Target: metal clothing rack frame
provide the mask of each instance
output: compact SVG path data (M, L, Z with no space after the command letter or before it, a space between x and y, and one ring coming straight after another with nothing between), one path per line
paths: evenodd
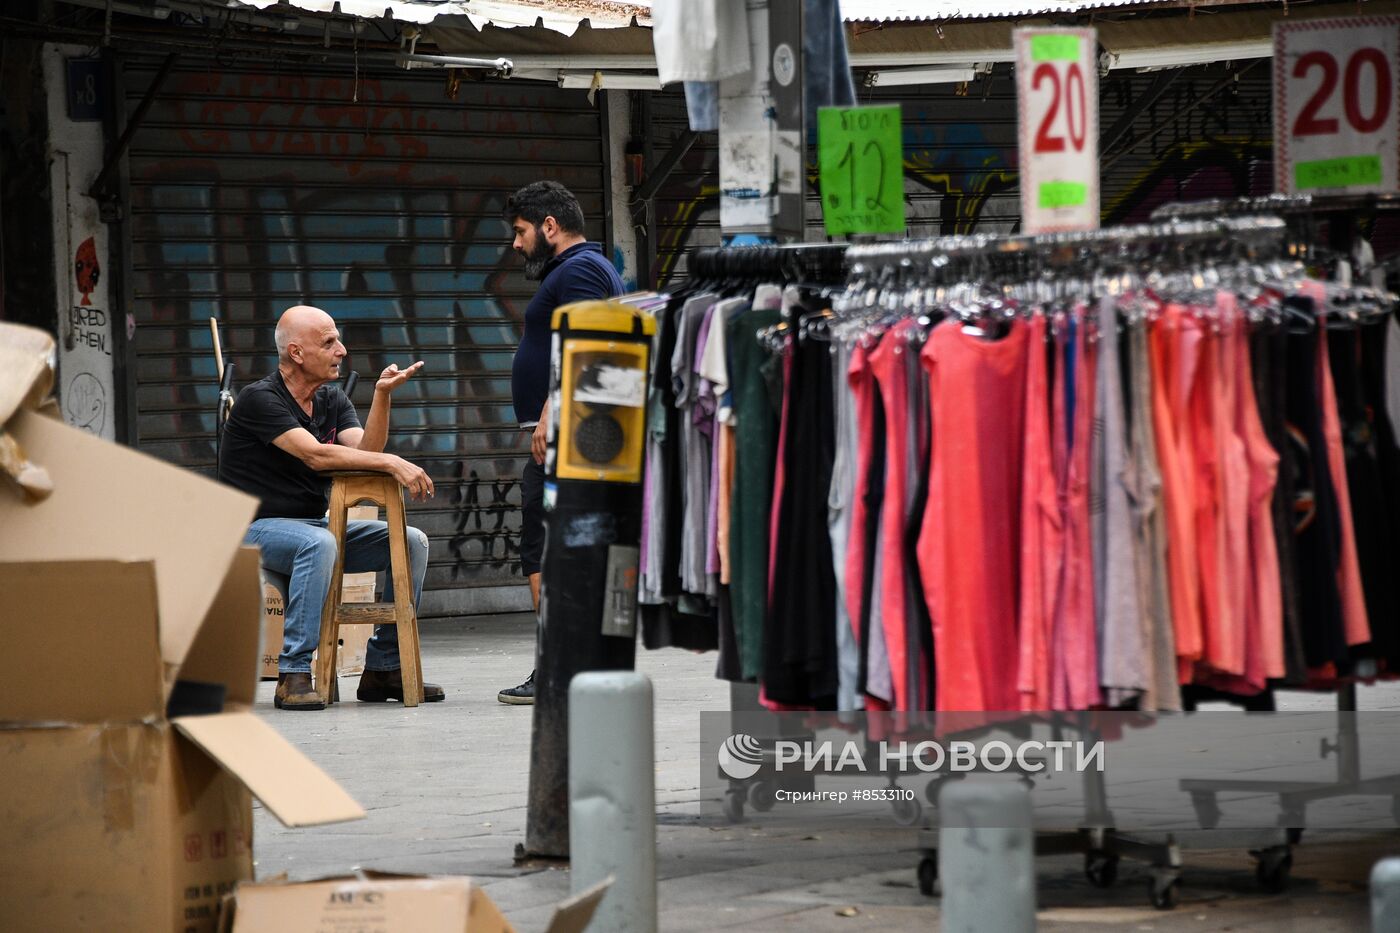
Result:
M1333 752L1337 753L1336 780L1329 782L1242 780L1182 780L1179 787L1190 794L1201 826L1209 830L1218 824L1221 814L1217 796L1222 793L1277 794L1281 824L1289 835L1286 845L1260 851L1259 878L1266 886L1280 891L1286 885L1291 864L1291 845L1300 839L1308 802L1347 796L1391 796L1393 818L1400 824L1400 774L1366 779L1361 778L1361 744L1356 716L1357 698L1355 683L1344 684L1337 688L1338 727L1335 744L1324 739L1319 753L1324 759ZM1224 217L1268 211L1286 220L1292 232L1305 238L1302 247L1310 254L1318 217L1344 221L1329 228L1329 244L1334 250L1345 251L1356 232L1358 215L1400 210L1400 193L1370 193L1366 194L1272 195L1165 204L1152 212L1153 219L1188 219L1206 216Z
M688 273L699 280L726 279L754 280L778 278L785 282L810 282L816 284L839 284L845 276L844 256L848 248L846 243L801 243L797 244L696 248L689 256Z
M846 253L850 266L915 266L945 258L1042 255L1076 257L1091 248L1128 248L1142 244L1172 246L1228 237L1233 241L1282 244L1288 239L1303 241L1289 246L1293 255L1310 255L1317 214L1339 215L1347 220L1330 228L1333 248L1344 248L1350 243L1359 211L1400 209L1400 195L1371 195L1318 197L1274 195L1165 206L1153 213L1151 223L1084 231L1028 235L973 235L853 246ZM1179 786L1192 797L1202 829L1214 829L1220 818L1217 793L1277 793L1281 809L1278 829L1231 834L1232 838L1258 840L1256 877L1267 890L1278 892L1287 887L1292 861L1291 847L1300 840L1302 817L1307 802L1341 796L1366 795L1393 796L1395 818L1400 822L1400 775L1363 780L1360 776L1360 747L1355 718L1356 696L1354 684L1338 690L1339 728L1336 744L1324 742L1321 755L1338 752L1336 782L1297 782L1182 780ZM1088 803L1085 824L1078 833L1036 833L1036 855L1084 853L1086 877L1097 887L1113 885L1120 857L1134 858L1151 864L1150 901L1160 909L1174 908L1179 896L1182 848L1172 833L1161 844L1115 831L1103 775L1087 772L1084 779ZM921 892L932 895L937 878L937 830L920 830L918 879Z
M1280 243L1289 228L1280 217L1260 213L1249 216L1181 219L1080 231L1033 234L973 234L850 246L845 252L847 263L853 267L860 264L881 265L935 261L938 256L948 258L1069 254L1093 248L1118 248L1122 251L1141 245L1169 247L1227 237L1234 242Z
M1328 248L1336 252L1346 253L1357 230L1360 216L1400 210L1400 193L1367 193L1367 194L1269 195L1214 199L1192 202L1174 202L1163 205L1152 211L1151 220L1186 220L1203 217L1232 217L1247 214L1272 214L1285 220L1292 235L1298 240L1299 255L1314 256L1317 238L1317 220L1326 219L1328 223Z

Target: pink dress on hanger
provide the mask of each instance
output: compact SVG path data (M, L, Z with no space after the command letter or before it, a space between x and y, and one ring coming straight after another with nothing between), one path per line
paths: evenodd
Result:
M1198 670L1192 673L1190 682L1198 682L1203 674L1229 670L1229 634L1235 627L1229 616L1229 603L1223 566L1226 549L1223 498L1223 453L1217 428L1217 415L1224 409L1218 363L1220 336L1212 322L1200 322L1192 348L1193 335L1183 331L1183 366L1191 367L1194 356L1195 379L1188 403L1187 451L1194 481L1194 522L1198 560L1197 571L1200 582L1203 650ZM1199 319L1205 313L1199 308L1191 308L1192 315Z
M845 560L845 599L848 614L857 645L861 645L863 609L865 601L867 556L869 548L877 546L878 541L867 540L869 480L869 473L874 455L874 436L868 429L861 432L857 437L856 482L851 506L852 513ZM861 342L853 347L847 371L847 380L854 398L857 425L872 426L877 402L874 377L869 358L871 349ZM893 697L879 697L866 692L866 709L875 710L889 710ZM883 639L871 639L871 644L861 647L866 656L883 646ZM878 624L878 620L872 619L871 624Z
M1271 503L1280 459L1264 431L1255 397L1246 326L1233 294L1221 293L1217 306L1225 322L1229 355L1223 366L1234 383L1232 395L1234 426L1243 446L1244 466L1236 473L1245 492L1243 556L1231 556L1242 564L1243 572L1239 593L1243 643L1243 669L1239 675L1221 674L1204 679L1207 685L1235 694L1254 695L1267 688L1267 678L1284 676L1281 582Z
M1025 407L1025 435L1021 485L1018 629L1019 653L1017 684L1023 711L1050 710L1050 644L1061 558L1063 535L1052 452L1046 339L1048 329L1045 315L1035 314L1028 323Z
M1218 669L1233 675L1244 675L1246 671L1248 634L1245 614L1251 575L1248 565L1249 549L1250 475L1245 443L1238 422L1239 389L1237 359L1241 324L1233 295L1222 291L1217 293L1215 311L1218 329L1215 345L1214 423L1220 468L1218 482L1220 539L1223 545L1219 554L1219 579L1223 633Z
M1198 340L1187 339L1194 330L1199 337L1196 323L1181 305L1167 305L1148 333L1151 362L1153 425L1157 444L1167 539L1167 568L1178 665L1178 682L1188 683L1194 662L1201 657L1203 643L1200 610L1200 584L1197 568L1193 463L1183 439L1188 427L1187 406L1195 370L1186 366L1183 349L1192 349Z
M865 479L869 469L872 451L869 435L868 430L857 437L856 480L852 503L852 515L845 559L845 600L854 635L858 642L861 636L860 625L863 604L867 515ZM846 376L855 404L857 424L870 426L875 402L872 391L873 378L868 367L866 347L858 342L852 350Z
M1059 591L1054 620L1051 709L1084 710L1100 703L1089 488L1092 463L1096 357L1097 343L1086 338L1086 317L1078 307L1073 348L1076 358L1074 382L1076 402L1071 424L1065 422L1064 393L1057 390L1055 404L1064 430L1057 435L1057 444L1062 436L1068 453L1063 457L1064 481L1062 497L1063 553ZM1065 356L1057 370L1057 384L1066 369Z
M1236 342L1239 416L1249 464L1249 567L1252 572L1248 594L1247 623L1254 639L1246 670L1246 681L1260 690L1266 688L1268 679L1286 676L1281 575L1273 517L1272 503L1281 458L1270 442L1262 422L1255 394L1247 327L1241 324Z
M1018 664L1016 567L1019 556L1019 522L1025 392L1027 327L1013 320L1005 337L992 341L965 333L959 322L950 320L935 326L920 357L929 376L933 427L928 497L917 546L918 563L933 626L937 709L956 711L1012 711L1021 708L1015 673Z
M1300 291L1312 299L1319 310L1318 319L1319 335L1317 357L1319 395L1322 407L1322 425L1327 444L1328 464L1332 477L1341 528L1341 541L1338 583L1343 606L1343 615L1347 645L1360 645L1371 641L1371 631L1365 604L1358 557L1340 421L1334 384L1329 363L1325 325L1326 293L1322 283L1309 280L1300 285Z
M902 354L917 352L917 347L909 342L909 329L919 326L911 320L896 325L870 355L871 368L879 389L885 417L885 461L887 467L881 515L879 541L871 544L881 550L880 579L873 582L881 591L881 610L879 622L882 626L892 679L895 710L910 710L910 679L908 675L907 612L904 574L915 570L906 566L904 551L906 497L910 476L905 466L908 460L909 435L908 426L909 409L908 386L903 367Z

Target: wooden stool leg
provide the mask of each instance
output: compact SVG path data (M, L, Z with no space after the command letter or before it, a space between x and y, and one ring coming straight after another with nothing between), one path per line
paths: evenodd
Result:
M407 529L402 490L390 477L395 487L392 493L386 495L386 519L388 523L392 575L395 598L395 610L405 707L414 707L423 703L423 686L418 628L413 599L413 585L407 543Z
M338 691L334 689L338 640L338 611L340 606L344 564L344 547L346 523L346 504L345 489L341 483L333 483L330 499L328 528L336 544L337 552L329 591L324 602L318 651L315 663L315 689L327 706L338 700Z

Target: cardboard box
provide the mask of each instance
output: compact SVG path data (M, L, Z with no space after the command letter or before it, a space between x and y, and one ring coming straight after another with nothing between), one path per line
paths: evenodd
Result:
M275 680L278 675L278 661L283 640L284 608L280 592L272 585L264 585L264 615L262 639L261 676L263 680ZM373 632L373 625L359 623L340 627L340 649L337 659L337 676L346 676L362 673L364 666L367 643ZM342 580L342 601L348 603L366 603L375 601L376 572L344 574ZM378 518L378 509L373 506L356 506L348 510L349 520L374 520Z
M359 876L324 879L302 883L240 884L234 896L227 900L220 933L301 933L372 930L376 933L516 933L511 924L481 887L464 877L434 877L390 875L364 871ZM583 933L611 883L610 879L558 905L545 933Z
M284 607L281 595L277 588L269 584L263 584L263 622L261 645L260 675L264 680L277 678L280 652L284 641Z
M263 627L261 641L260 677L264 680L275 680L278 675L278 663L284 635L284 608L281 596L274 586L264 585L263 604ZM339 641L340 646L337 659L337 676L348 676L361 673L364 668L368 640L372 636L374 625L366 623L356 623L341 626ZM371 602L373 598L347 601Z
M246 495L22 407L3 425L7 433L52 480L53 493L34 503L0 484L0 627L10 648L26 660L0 680L0 758L5 790L0 800L0 925L8 932L62 929L213 931L221 893L252 877L252 795L289 827L359 819L365 813L344 791L251 711L256 683L260 598L257 550L239 547L256 503Z

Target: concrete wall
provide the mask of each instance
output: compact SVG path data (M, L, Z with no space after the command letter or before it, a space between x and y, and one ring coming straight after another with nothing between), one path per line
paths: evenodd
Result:
M100 94L112 92L103 88L100 79L69 88L67 61L88 58L89 50L80 46L45 44L42 55L43 73L48 102L50 183L58 348L58 397L66 422L109 440L116 440L116 393L114 383L114 328L110 283L113 266L107 227L100 219L98 202L86 194L102 169L105 142L101 119L75 120L69 116L73 98L100 107Z
M611 207L613 247L613 260L627 290L635 290L638 282L638 243L628 204L630 192L626 181L625 150L630 134L630 91L604 91L602 106L608 107L606 123L609 137L606 149L609 159L607 178Z

